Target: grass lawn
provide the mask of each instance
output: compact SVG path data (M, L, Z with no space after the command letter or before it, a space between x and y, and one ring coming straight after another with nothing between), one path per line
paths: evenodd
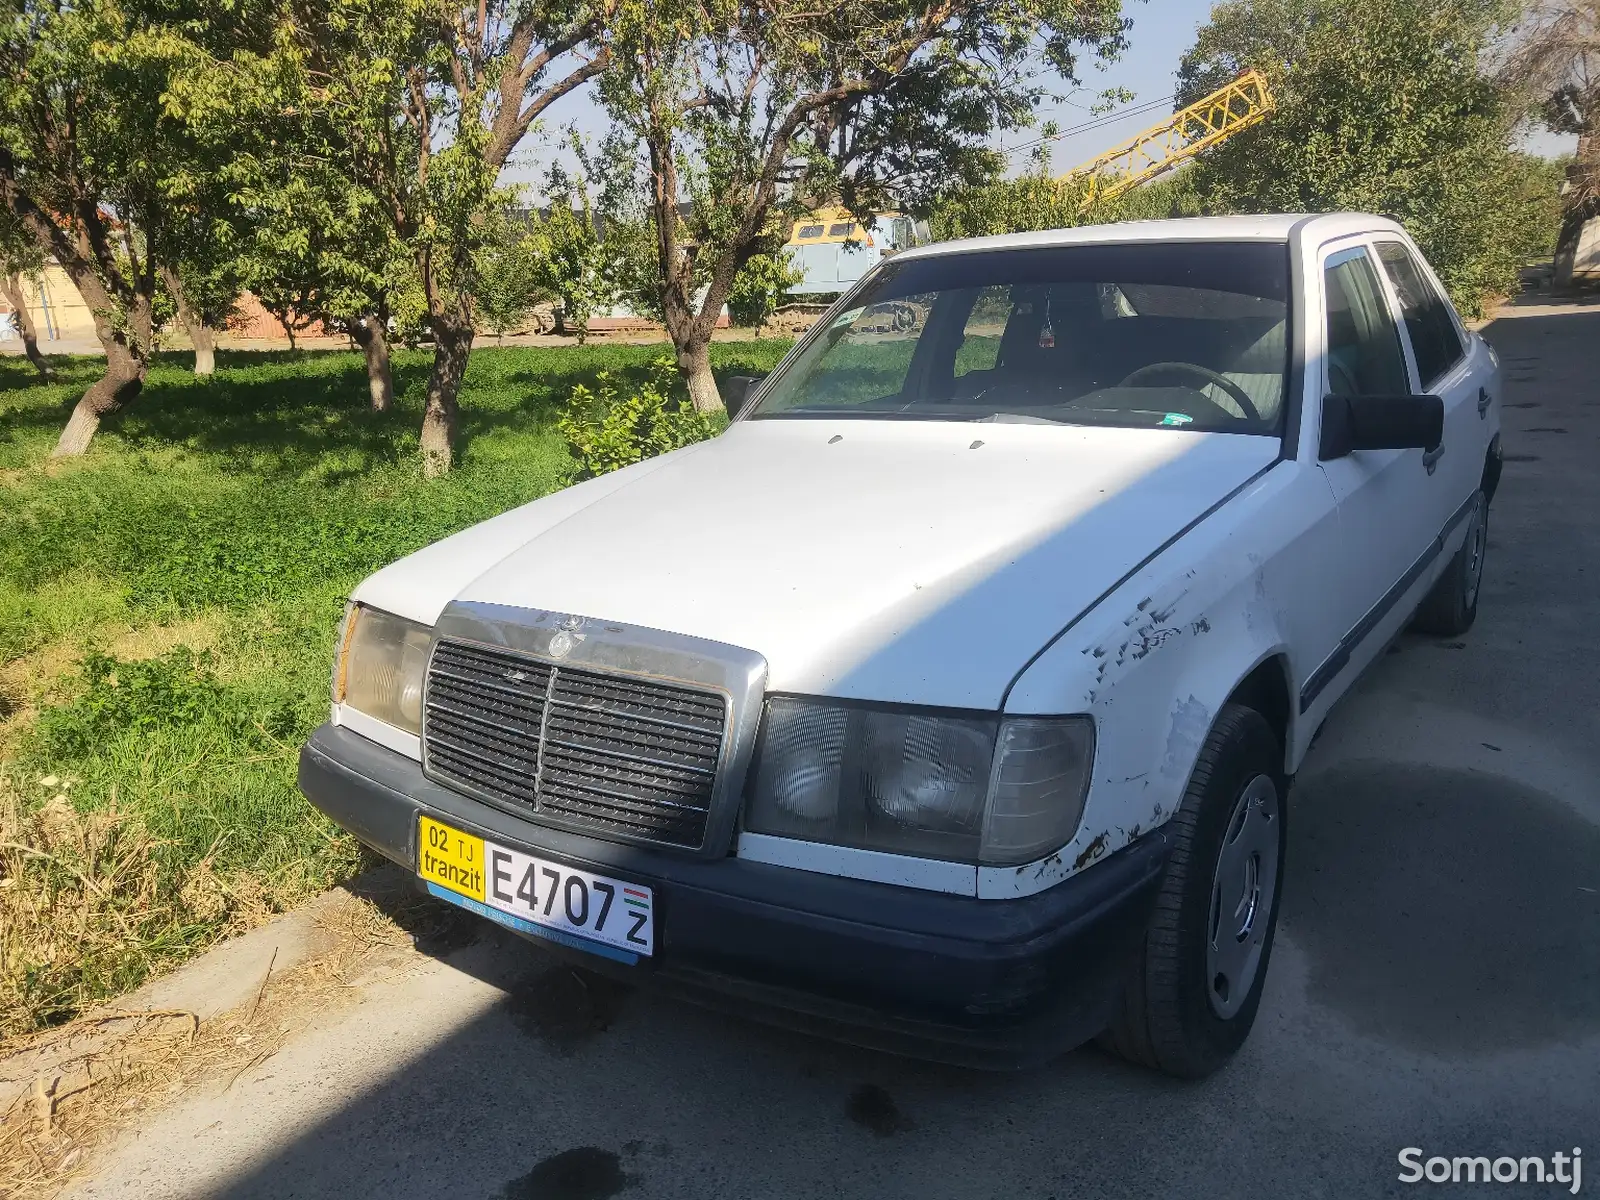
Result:
M124 991L213 942L358 870L360 849L308 805L294 788L297 746L326 714L333 635L348 590L374 569L456 530L561 487L573 465L554 423L572 387L606 369L633 372L664 352L661 346L482 349L474 352L462 390L463 434L458 470L442 481L421 480L416 442L430 357L423 351L396 354L397 412L369 413L358 354L220 353L214 378L195 380L183 355L159 359L133 409L104 425L84 460L51 463L46 459L71 405L100 369L95 359L58 359L59 381L40 387L25 359L0 357L0 1038L69 1019L91 1001ZM719 375L769 369L789 343L768 340L713 345Z

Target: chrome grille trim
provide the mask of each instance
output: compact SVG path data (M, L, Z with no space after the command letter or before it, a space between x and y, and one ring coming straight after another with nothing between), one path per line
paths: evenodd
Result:
M457 602L440 615L424 693L423 772L446 786L528 820L610 840L714 856L728 853L766 680L766 661L750 651L656 630L535 610ZM548 644L559 634L563 653L551 655Z

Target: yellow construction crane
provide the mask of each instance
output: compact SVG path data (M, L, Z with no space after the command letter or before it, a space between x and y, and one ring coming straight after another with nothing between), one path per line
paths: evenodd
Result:
M1217 144L1240 131L1264 120L1276 107L1264 75L1252 69L1211 94L1173 114L1165 120L1060 177L1062 182L1086 175L1089 183L1079 211L1086 211L1096 200L1110 199Z

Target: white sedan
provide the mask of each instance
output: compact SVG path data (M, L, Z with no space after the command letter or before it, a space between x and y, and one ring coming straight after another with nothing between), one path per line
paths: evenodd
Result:
M1281 895L1289 785L1328 710L1405 625L1455 637L1473 624L1499 456L1496 355L1458 317L1404 229L1379 217L1341 214L1134 223L949 243L905 251L875 268L762 380L729 382L734 421L722 436L539 499L386 567L356 589L337 651L332 716L303 750L300 784L314 803L440 896L565 953L735 1011L890 1049L985 1065L1028 1063L1097 1036L1122 1055L1181 1077L1211 1072L1243 1042L1258 1010Z

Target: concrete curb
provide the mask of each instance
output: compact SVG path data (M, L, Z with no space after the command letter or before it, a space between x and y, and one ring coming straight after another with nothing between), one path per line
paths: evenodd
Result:
M318 921L323 914L351 900L351 891L341 886L242 935L223 941L179 968L89 1012L81 1032L65 1027L59 1037L0 1057L0 1112L6 1111L37 1077L56 1071L64 1062L110 1049L120 1040L116 1028L89 1023L110 1013L134 1013L158 1010L180 1010L192 1013L203 1023L254 1000L270 972L275 976L312 958L330 947L333 938Z

